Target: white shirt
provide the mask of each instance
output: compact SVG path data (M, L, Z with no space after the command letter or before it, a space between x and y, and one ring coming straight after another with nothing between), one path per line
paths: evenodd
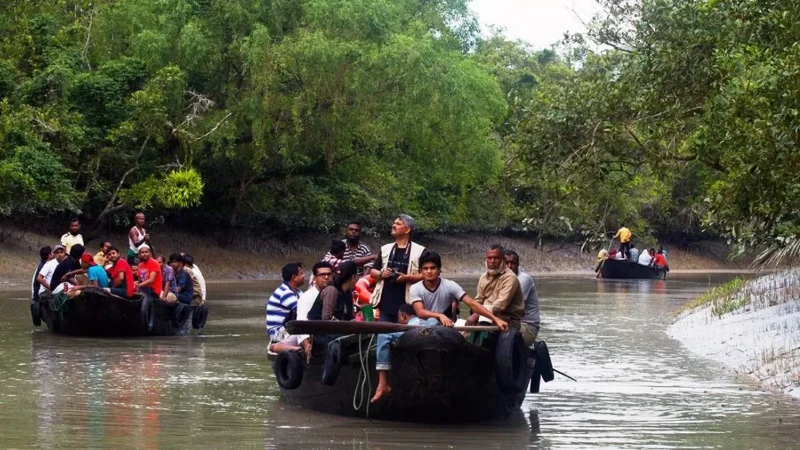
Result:
M205 302L207 294L206 283L202 274L197 264L193 264L192 271L197 278L202 290L201 295L203 302Z
M308 320L308 315L314 304L320 292L316 285L313 285L298 298L296 314L297 312L297 320ZM297 335L298 342L301 342L309 337L309 335Z
M649 266L652 259L648 251L647 250L643 250L639 257L638 262L639 264Z
M55 270L58 265L58 261L54 258L46 263L42 268L39 273L39 275L42 275L49 284ZM42 295L50 291L43 285L40 285L39 291L39 295Z

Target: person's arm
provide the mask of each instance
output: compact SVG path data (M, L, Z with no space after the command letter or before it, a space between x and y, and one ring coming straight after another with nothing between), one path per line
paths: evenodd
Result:
M323 303L322 320L335 320L334 313L337 299L338 295L338 291L334 288L329 289L325 288L320 295L321 295Z
M444 314L435 313L425 309L424 304L420 298L412 303L415 313L415 315L421 319L425 319L432 318L439 320L443 325L447 327L451 327L454 325L452 321L449 317Z
M377 260L378 255L376 254L369 254L371 255L360 257L358 257L353 260L358 266L362 266L366 264L368 264Z
M416 274L400 274L397 279L397 283L415 283L419 282L423 280L423 275L420 273Z
M508 328L508 324L504 321L500 319L482 305L468 295L466 293L461 300L476 313L489 319L503 331L506 331Z
M163 290L162 288L161 298L166 298L168 292L170 292L171 283L173 283L169 280L166 280L165 284Z
M503 283L498 286L496 299L492 305L492 313L500 313L506 311L516 291L519 290L519 282L516 276L512 277L508 277Z
M41 273L37 275L37 281L41 286L45 287L48 291L52 291L47 279L41 274Z

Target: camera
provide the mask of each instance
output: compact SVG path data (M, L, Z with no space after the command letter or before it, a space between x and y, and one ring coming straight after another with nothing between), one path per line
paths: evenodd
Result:
M399 276L401 274L397 272L396 269L391 269L391 273L387 280L389 280L396 283Z

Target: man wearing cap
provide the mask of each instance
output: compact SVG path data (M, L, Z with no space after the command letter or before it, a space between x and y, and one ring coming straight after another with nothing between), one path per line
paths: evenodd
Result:
M138 292L145 293L160 297L163 283L161 269L155 259L151 257L151 251L149 245L143 243L138 250L138 256L140 260L138 267L139 282L134 283Z
M69 256L62 260L55 269L51 278L49 281L49 285L54 293L59 292L57 287L60 283L67 282L73 284L78 284L73 280L71 278L70 273L79 269L80 269L80 260L85 250L83 246L79 244L74 244L69 252Z
M40 296L52 290L50 283L55 270L60 262L63 261L66 255L65 251L65 247L61 245L57 245L53 250L53 258L43 265L37 276L37 281L39 285L38 292Z
M380 310L380 321L397 323L399 307L403 304L411 303L410 290L411 285L423 279L419 269L419 259L426 247L411 241L411 237L415 224L414 218L406 214L400 214L393 223L391 232L396 242L382 246L380 256L376 261L371 273L378 280L370 302Z

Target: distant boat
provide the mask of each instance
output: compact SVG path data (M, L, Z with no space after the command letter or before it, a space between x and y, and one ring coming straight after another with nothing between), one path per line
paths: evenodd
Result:
M540 370L550 364L537 361L536 353L525 347L517 331L509 331L507 336L499 337L495 349L470 343L457 331L442 326L418 328L408 331L392 346L392 369L387 373L393 391L375 404L368 404L377 382L375 367L375 350L368 351L369 359L363 368L359 350L359 340L363 350L368 348L370 335L349 335L331 346L315 347L309 365L301 353L287 351L269 356L283 397L290 403L309 409L332 414L386 420L430 423L434 422L467 423L505 417L520 409L529 382L534 384L531 390L538 392ZM372 390L360 387L366 373L371 383ZM363 397L354 405L354 395L357 391ZM546 381L552 380L552 366L549 366L550 376Z
M51 332L65 335L108 337L127 336L163 336L186 335L191 327L199 329L204 327L209 309L205 306L195 307L178 303L170 304L146 294L136 294L131 298L121 298L97 287L84 287L79 295L69 298L47 295L42 297L39 302L31 304L32 319L35 326L45 323Z
M636 263L628 260L620 260L608 258L602 264L600 268L600 274L602 278L607 279L665 279L668 270L661 269Z

